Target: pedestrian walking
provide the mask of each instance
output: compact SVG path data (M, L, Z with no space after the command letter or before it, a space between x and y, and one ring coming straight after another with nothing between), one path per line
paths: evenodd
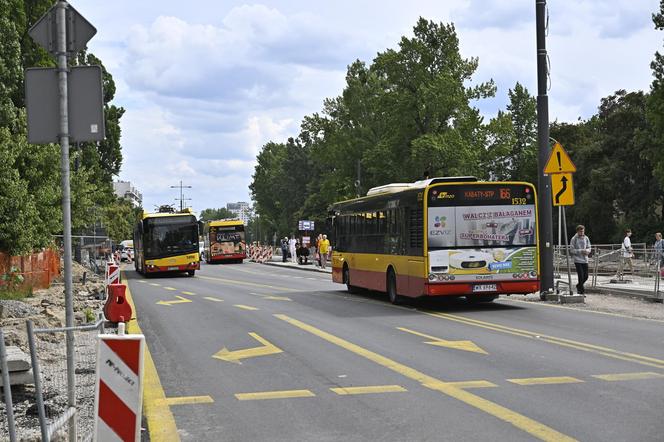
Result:
M297 262L296 251L297 245L297 241L294 236L288 241L291 260L291 262L295 263Z
M326 269L327 257L327 255L330 249L330 243L325 234L322 235L322 239L320 242L319 249L319 253L321 261L321 267L322 269Z
M591 245L589 237L585 233L585 227L581 225L576 226L576 233L572 238L570 242L570 253L573 257L574 264L577 272L578 282L576 286L578 294L584 294L585 292L584 284L588 278L588 259L591 254Z
M632 234L631 229L625 229L625 235L621 247L621 258L618 275L621 278L624 274L625 268L628 263L630 269L630 273L633 274L633 264L632 260L633 256L633 251L630 238Z
M322 234L319 234L316 240L316 257L317 267L321 267L320 245L320 244L322 240Z
M653 247L654 249L654 259L657 264L657 268L660 269L664 266L664 242L662 239L662 234L658 231L655 235L656 240Z
M282 261L284 264L287 260L288 256L288 247L289 249L288 242L288 237L284 237L281 241L280 247L281 247L282 257Z

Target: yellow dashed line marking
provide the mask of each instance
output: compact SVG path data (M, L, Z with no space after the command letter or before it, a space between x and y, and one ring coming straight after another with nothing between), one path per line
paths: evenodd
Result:
M163 400L166 404L170 406L177 405L200 404L207 403L215 403L211 396L189 396L187 397L170 397Z
M177 289L172 287L164 287L165 290L174 291L178 290Z
M259 310L258 308L250 306L238 304L235 304L234 307L235 307L246 310L252 311Z
M287 390L283 391L270 391L266 392L244 393L235 394L235 397L239 400L260 400L275 399L294 398L311 397L315 397L315 394L309 390Z
M507 381L516 384L524 386L533 385L543 385L558 384L581 383L585 381L572 377L561 376L563 377L551 377L529 378L511 379L507 379Z
M479 380L477 381L470 381L448 382L449 385L462 389L479 388L499 387L497 385L491 382L484 380Z
M266 296L262 299L272 300L285 301L292 301L292 299L287 297L275 296Z
M215 302L223 302L223 300L218 298L212 297L205 297L202 299L204 299Z
M606 381L621 381L638 380L660 378L664 378L664 374L657 373L651 372L638 372L636 373L608 374L602 375L593 375L593 377Z
M346 395L369 394L381 393L404 392L408 392L405 388L398 385L387 385L383 386L374 386L356 387L352 387L330 388L331 391L339 395Z
M148 282L143 280L138 280L137 282L141 283L145 283L144 284Z
M544 424L508 408L459 388L386 357L326 332L315 327L282 314L276 314L274 316L300 329L316 336L330 343L371 361L381 366L419 383L423 386L439 392L499 419L543 441L567 442L576 440Z
M157 283L150 283L151 287L152 286L160 287L161 285Z
M187 295L195 296L196 294L196 293L188 291L183 291L180 293Z

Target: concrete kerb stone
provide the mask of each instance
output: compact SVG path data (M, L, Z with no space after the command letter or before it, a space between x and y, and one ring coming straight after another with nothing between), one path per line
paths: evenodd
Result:
M331 274L332 270L331 267L326 269L322 269L311 265L303 265L291 263L286 263L271 261L267 261L262 264L280 267L291 268L299 270L322 273Z

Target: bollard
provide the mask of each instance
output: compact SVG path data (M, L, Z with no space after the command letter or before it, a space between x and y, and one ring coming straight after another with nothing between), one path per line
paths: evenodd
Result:
M99 335L98 346L95 404L94 440L103 441L109 440L140 441L143 380L143 358L145 339L143 335Z
M122 322L126 322L130 320L132 315L132 309L125 297L126 287L124 284L110 284L108 287L108 297L104 306L103 311L106 318L111 322L117 323Z

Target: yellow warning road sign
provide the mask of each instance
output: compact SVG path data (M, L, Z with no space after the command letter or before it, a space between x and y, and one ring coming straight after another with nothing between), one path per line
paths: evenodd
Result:
M553 206L565 206L574 205L575 201L574 199L573 182L572 173L559 173L551 175Z
M554 145L544 169L544 173L547 174L573 173L577 170L574 164L571 160L568 154L560 143L556 142Z

